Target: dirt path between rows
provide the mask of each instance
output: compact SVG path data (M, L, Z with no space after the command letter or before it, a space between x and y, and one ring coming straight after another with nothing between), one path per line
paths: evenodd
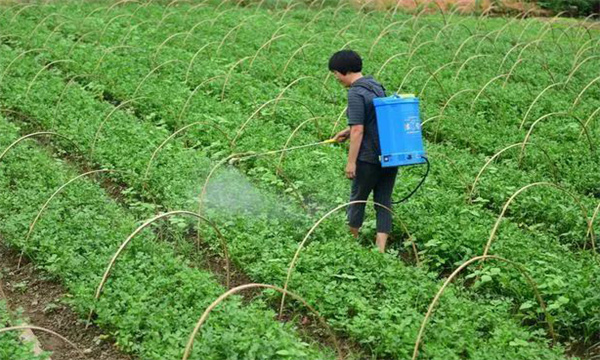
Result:
M71 341L87 355L84 357L71 347L60 340L44 333L34 331L43 350L52 352L51 360L134 360L134 357L121 353L112 343L102 340L102 332L97 326L91 326L86 329L85 325L73 311L61 301L68 292L55 281L48 279L47 275L36 269L26 259L19 270L17 267L19 254L5 245L0 241L0 275L4 292L10 309L14 311L23 309L23 317L27 319L28 324L43 327L57 332Z

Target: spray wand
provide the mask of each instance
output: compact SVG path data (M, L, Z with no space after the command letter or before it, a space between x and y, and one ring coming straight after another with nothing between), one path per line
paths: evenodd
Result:
M330 139L314 143L296 146L282 149L269 151L258 153L254 153L237 158L233 158L229 160L229 164L232 165L237 162L249 159L250 158L267 155L271 155L289 151L321 145L328 144L336 143L336 139Z

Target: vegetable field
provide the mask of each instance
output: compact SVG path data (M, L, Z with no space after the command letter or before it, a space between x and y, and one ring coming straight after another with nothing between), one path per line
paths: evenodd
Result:
M0 240L65 287L67 304L89 328L96 327L122 352L143 360L182 359L533 359L600 358L600 267L597 236L600 207L600 25L590 19L514 17L495 17L488 11L469 15L420 6L408 12L399 8L379 9L344 1L174 1L89 1L11 2L0 6ZM375 223L371 208L359 240L349 235L344 217L350 184L343 176L348 147L330 144L265 155L260 153L323 141L345 127L346 91L327 70L329 55L343 48L356 49L364 59L364 73L373 75L392 93L415 93L420 98L422 127L432 172L416 195L394 208L394 227L388 251L381 255L374 249ZM16 334L0 334L0 358L37 359ZM403 198L421 179L424 167L401 168L393 199ZM16 326L15 316L0 302L0 326Z

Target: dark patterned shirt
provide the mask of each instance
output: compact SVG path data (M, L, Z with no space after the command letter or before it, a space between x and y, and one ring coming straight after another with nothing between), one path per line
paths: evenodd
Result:
M353 83L348 91L348 103L347 114L349 126L356 125L364 125L364 130L363 137L358 156L358 160L365 162L376 164L380 163L379 159L380 151L379 141L375 110L373 103L373 99L377 97L386 97L385 90L382 85L375 80L370 76L366 76L357 80Z

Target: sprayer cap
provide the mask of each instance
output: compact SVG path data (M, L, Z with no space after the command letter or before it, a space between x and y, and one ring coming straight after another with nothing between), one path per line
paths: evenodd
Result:
M419 99L412 94L396 94L387 97L379 98L374 98L373 103L375 107L391 105L402 104L419 104Z

